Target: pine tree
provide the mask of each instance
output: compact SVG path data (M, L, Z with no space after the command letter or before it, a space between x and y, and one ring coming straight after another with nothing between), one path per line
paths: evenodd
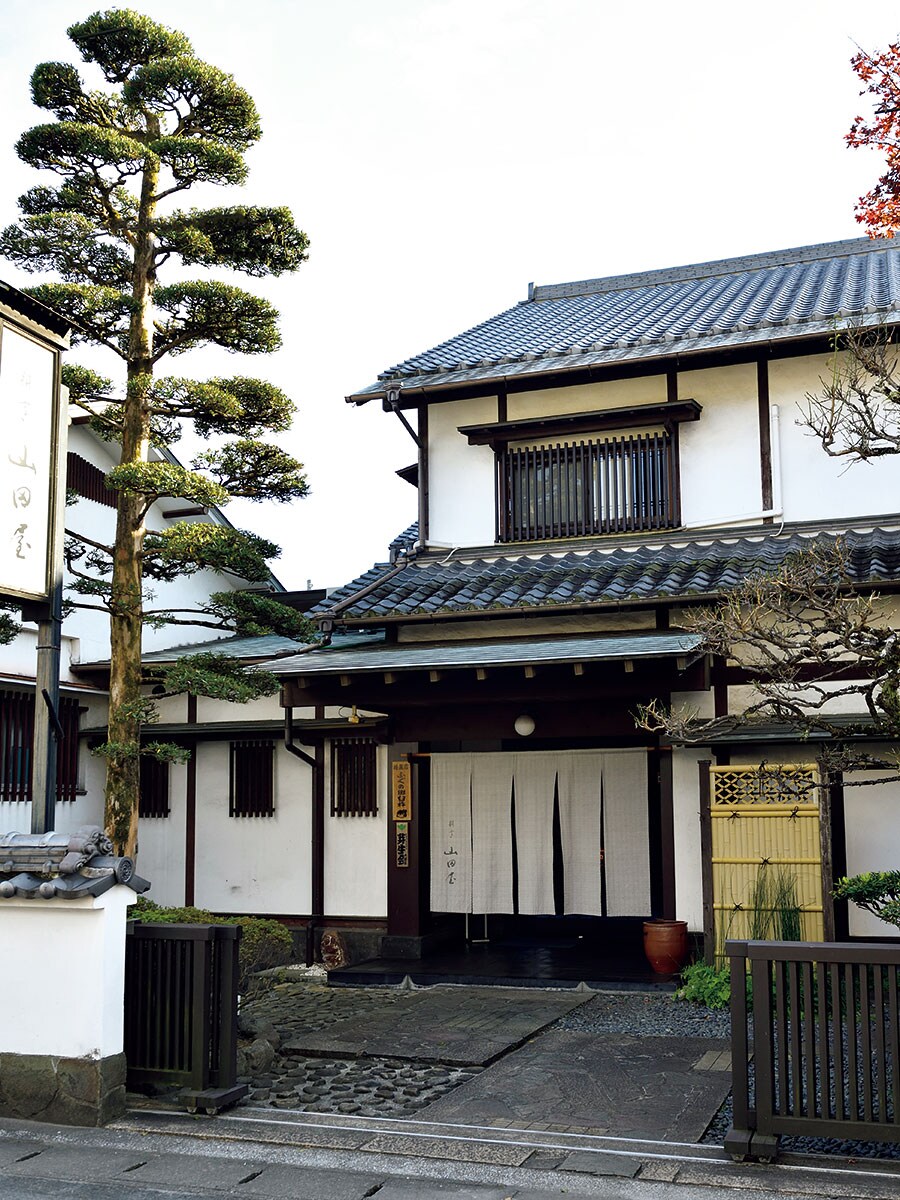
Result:
M243 355L271 352L280 345L276 310L264 299L210 278L160 283L158 273L165 264L236 270L258 278L295 270L306 258L308 242L285 207L175 208L174 199L197 184L240 185L248 172L243 156L262 133L253 100L227 73L197 58L187 37L131 10L100 11L69 28L68 36L103 82L90 91L74 65L53 62L37 65L31 79L32 101L55 118L23 133L15 149L24 162L59 176L58 186L36 186L20 198L21 220L0 233L0 253L28 271L53 273L60 281L30 288L31 294L66 315L74 325L73 341L106 347L124 362L124 388L116 395L111 381L84 367L66 367L71 401L86 410L97 434L121 446L120 462L106 478L117 493L116 535L112 546L76 536L66 546L78 604L108 609L112 636L105 824L118 853L133 853L136 845L141 724L153 716L141 687L141 634L143 621L204 623L248 633L298 632L302 619L270 598L246 592L217 593L198 617L146 610L144 580L165 580L210 567L252 581L264 581L277 547L260 537L211 522L177 524L161 532L147 532L144 517L160 497L178 497L202 506L221 505L231 498L290 500L308 492L301 464L259 436L288 428L293 407L287 396L266 382L241 376L200 381L156 375L160 360L209 343ZM164 687L240 700L271 690L272 678L244 673L221 657L204 656L181 666ZM173 442L186 419L200 437L231 435L233 439L197 455L189 470L170 461L148 461L149 446ZM155 753L172 756L175 748L158 745Z

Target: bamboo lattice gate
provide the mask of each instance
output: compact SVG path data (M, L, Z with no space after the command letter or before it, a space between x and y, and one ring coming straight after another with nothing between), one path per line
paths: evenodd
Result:
M781 764L770 766L700 766L708 771L703 807L705 933L708 959L723 953L725 939L782 938L778 910L772 916L771 932L760 933L769 913L753 903L762 870L772 882L784 877L795 886L799 915L799 937L814 942L834 937L830 898L831 881L830 824L827 790L821 786L817 764Z

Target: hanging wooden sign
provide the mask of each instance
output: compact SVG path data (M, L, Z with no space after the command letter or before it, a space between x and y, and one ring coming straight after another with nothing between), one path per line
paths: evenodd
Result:
M412 820L411 767L409 761L396 761L391 764L392 794L392 818L395 822Z
M408 822L397 822L395 827L396 847L396 866L399 868L407 868L409 865L409 847Z

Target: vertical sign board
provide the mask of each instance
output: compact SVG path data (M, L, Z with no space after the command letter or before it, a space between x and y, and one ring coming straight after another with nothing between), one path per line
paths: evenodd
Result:
M391 764L391 778L392 818L395 824L395 860L397 868L407 868L409 864L409 823L412 818L411 769L409 761L396 761Z
M0 329L0 540L0 594L34 600L46 600L49 596L53 545L52 528L57 466L56 352L4 323Z

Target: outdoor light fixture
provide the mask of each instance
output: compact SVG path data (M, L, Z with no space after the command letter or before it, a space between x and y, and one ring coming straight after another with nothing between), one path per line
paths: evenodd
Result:
M357 707L354 703L351 708L351 712L348 718L348 722L352 724L360 724L360 718L358 714Z
M527 737L533 733L535 728L535 721L531 716L524 714L516 718L514 724L514 728L517 734L523 737Z

